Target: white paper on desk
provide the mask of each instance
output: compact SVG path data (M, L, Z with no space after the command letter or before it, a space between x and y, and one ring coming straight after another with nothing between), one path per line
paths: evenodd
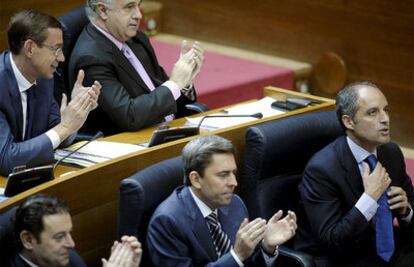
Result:
M285 113L284 111L277 110L271 107L271 104L276 101L276 100L270 97L265 97L261 99L260 100L244 104L240 104L230 108L224 110L228 112L229 116L230 114L235 115L247 115L257 113L262 113L264 118L273 116Z
M233 126L252 121L257 120L257 118L251 117L210 117L212 118L208 118L204 119L200 128L202 128L206 130L211 130L224 128ZM191 118L187 118L187 125L195 126L199 124L200 120L205 116L200 116L202 117ZM218 115L225 116L229 114L217 113L216 113L214 114L209 114L209 116L214 115Z
M219 113L209 115L249 115L257 113L262 113L264 118L282 114L285 112L271 108L271 104L276 100L270 97L265 97L260 100L244 104L240 104L230 108L226 109L227 114ZM257 118L249 117L232 117L218 117L206 118L203 122L201 128L208 130L212 130L216 129L229 127L248 122L252 121L257 120ZM203 117L197 117L195 118L187 118L187 125L191 125L193 126L197 125Z
M86 167L118 157L141 150L146 148L137 145L114 142L102 141L92 141L87 145L64 160L64 162L68 163L72 163L78 165ZM68 149L59 149L55 151L55 159L57 160L63 157L72 151ZM71 150L76 149L76 147L72 147Z

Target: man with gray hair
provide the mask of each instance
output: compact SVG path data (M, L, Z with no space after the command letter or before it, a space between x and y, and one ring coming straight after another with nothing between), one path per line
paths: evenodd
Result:
M363 81L349 84L337 95L336 110L339 121L345 130L346 136L341 136L313 156L306 167L303 179L299 189L306 213L310 224L311 232L304 236L313 236L317 242L309 245L305 250L318 254L329 255L329 262L320 262L319 266L411 266L414 261L413 226L414 189L410 179L406 173L403 156L398 146L390 141L390 124L388 102L378 86L370 82ZM398 221L399 227L393 226L393 220ZM302 228L298 234L302 236Z
M236 177L237 171L234 155L234 148L230 141L221 137L214 136L202 136L189 142L184 148L182 154L184 170L184 186L179 187L163 202L159 205L150 220L147 239L149 254L154 265L162 267L177 266L264 266L273 265L278 254L277 247L293 237L297 227L295 213L291 211L282 219L282 211L278 211L267 223L262 217L249 221L246 207L241 199L233 193L237 183Z
M156 56L147 36L138 30L142 15L140 10L141 0L87 0L86 9L90 22L81 33L73 50L69 64L69 83L74 84L75 73L80 69L84 69L87 75L87 83L97 79L102 82L102 93L98 100L99 108L91 114L82 130L86 132L95 132L100 129L107 135L127 131L136 131L144 127L182 116L186 115L185 105L194 102L196 97L192 82L200 70L203 63L203 50L197 41L190 47L183 42L180 56L173 68L169 78L158 62Z

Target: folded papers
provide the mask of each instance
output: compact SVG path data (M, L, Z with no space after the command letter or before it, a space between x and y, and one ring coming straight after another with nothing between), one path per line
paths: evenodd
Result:
M87 145L74 153L62 161L65 163L82 167L87 167L128 154L144 149L146 148L138 145L104 141L92 141ZM82 144L83 143L79 143L66 149L57 149L54 156L56 161L66 156Z

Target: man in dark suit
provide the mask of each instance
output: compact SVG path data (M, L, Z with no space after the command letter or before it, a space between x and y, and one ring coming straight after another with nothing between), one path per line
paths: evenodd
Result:
M192 47L184 46L180 57L173 69L169 78L159 64L148 38L144 33L138 31L139 24L142 17L140 10L141 0L109 0L105 1L93 0L87 0L86 11L91 23L85 27L80 35L74 48L69 63L69 79L73 85L76 71L83 68L87 74L86 85L96 79L102 83L102 93L98 100L99 108L91 114L82 130L88 132L102 131L107 135L127 131L136 131L144 127L172 119L173 114L177 117L185 115L185 105L194 101L196 96L192 85L192 81L199 71L203 62L203 50L196 41Z
M9 266L14 267L28 267L32 266L47 267L82 267L86 266L74 249L75 244L72 238L72 222L68 207L63 200L56 197L44 195L34 195L25 200L17 209L14 218L14 231L18 247L16 253L11 257ZM142 252L141 245L135 237L127 236L123 236L120 242L114 241L109 260L102 259L103 267L139 267Z
M72 100L67 104L66 97L63 97L60 111L53 97L53 75L59 63L65 60L62 51L62 28L58 20L46 14L32 10L18 12L11 19L8 30L8 38L10 51L5 51L0 56L0 171L0 175L7 175L12 171L13 167L22 165L31 166L46 164L53 162L53 149L75 132L80 128L91 110L95 108L100 90L100 86L97 81L90 87L82 87L84 75L81 70L74 86Z
M414 191L411 181L406 173L403 156L398 146L390 141L389 107L386 98L377 86L369 82L356 82L345 87L338 95L336 101L338 119L345 130L347 136L342 136L317 153L307 165L300 188L301 197L312 231L311 235L316 239L316 243L308 247L309 251L329 255L332 266L411 266L414 261L413 242L413 221ZM398 221L399 227L393 226L393 218Z
M296 226L296 215L291 211L281 220L282 211L278 211L267 223L264 219L258 218L249 222L246 208L242 200L233 192L237 184L236 175L237 169L234 157L234 149L230 141L218 136L203 136L190 142L185 147L182 153L185 177L185 185L177 188L155 211L149 223L147 243L150 257L155 266L244 266L266 266L274 264L277 253L277 246L291 238L295 234Z

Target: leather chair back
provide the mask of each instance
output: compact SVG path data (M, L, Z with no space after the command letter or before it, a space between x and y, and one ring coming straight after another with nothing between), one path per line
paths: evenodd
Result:
M148 224L153 213L160 203L170 195L175 188L183 184L184 173L181 160L181 157L176 157L155 164L139 172L132 176L121 181L120 186L120 202L118 222L118 234L120 238L123 235L135 235L143 245L143 253L142 266L153 266L147 253L146 241Z
M62 93L65 93L70 99L70 96L72 89L69 84L68 73L68 66L70 57L77 40L85 25L89 24L89 19L87 18L84 5L65 14L61 17L59 19L63 27L63 53L65 57L65 61L59 65L57 70L54 75L54 87L55 98L60 106L62 96Z
M245 158L244 174L241 179L241 195L244 200L252 218L261 217L268 219L280 209L284 211L293 210L297 214L299 227L307 227L306 218L304 211L299 201L298 185L302 178L303 172L309 159L318 151L344 133L334 111L324 112L306 113L272 121L249 128L246 133ZM296 248L300 247L295 238L285 245Z

